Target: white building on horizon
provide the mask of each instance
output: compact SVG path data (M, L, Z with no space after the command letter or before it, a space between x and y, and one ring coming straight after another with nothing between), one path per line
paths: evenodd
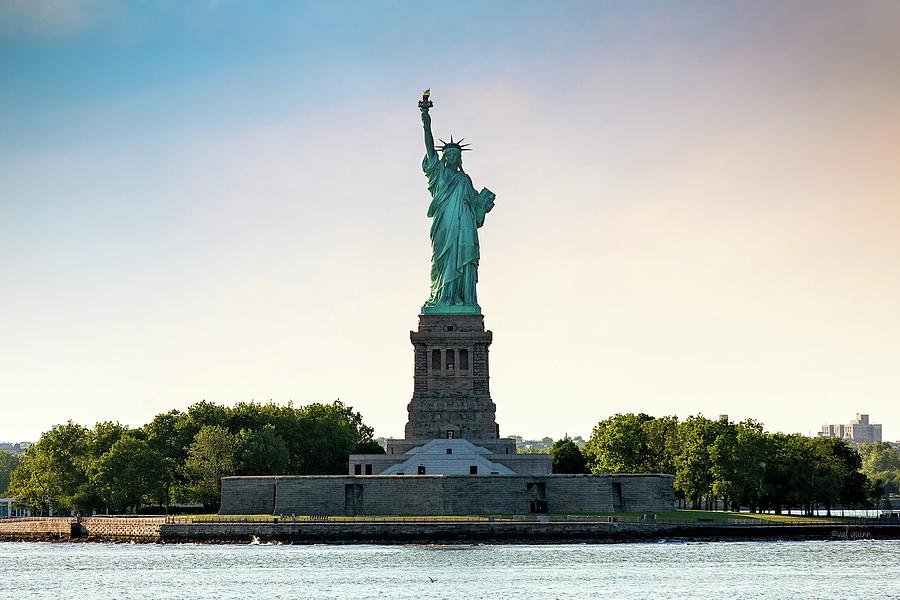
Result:
M846 440L856 445L864 443L872 444L876 441L882 441L882 424L873 424L869 422L869 415L857 413L855 418L848 424L826 424L822 426L822 430L818 433L818 437L823 437L838 438Z

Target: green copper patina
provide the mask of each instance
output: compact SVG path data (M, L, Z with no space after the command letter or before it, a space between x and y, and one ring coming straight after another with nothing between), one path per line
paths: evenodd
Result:
M432 199L426 215L433 220L430 231L433 253L432 257L430 298L422 308L422 314L480 314L481 310L476 297L477 272L480 256L477 229L483 225L486 213L493 208L495 195L486 188L476 193L469 176L462 169L461 153L467 149L461 140L446 142L442 140L441 157L438 156L432 132L429 110L433 105L427 90L419 104L425 135L426 154L423 165Z

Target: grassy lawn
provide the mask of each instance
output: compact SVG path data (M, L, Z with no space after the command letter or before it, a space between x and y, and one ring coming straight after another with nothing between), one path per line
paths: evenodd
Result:
M822 516L810 517L795 515L783 515L695 510L685 510L655 513L657 520L672 522L697 523L701 521L726 524L746 522L748 524L759 523L760 521L774 523L794 524L832 522L840 522L844 519L837 517L826 517ZM624 513L623 520L640 519L641 513Z
M424 520L447 521L488 521L491 517L478 515L466 516L355 516L330 515L326 517L311 515L298 515L294 518L287 516L278 516L279 522L316 522L326 520L330 522L347 522L381 520L388 521L420 521ZM269 514L235 515L202 514L198 515L187 515L174 517L175 521L192 522L231 522L245 520L249 522L271 522L276 516Z
M825 522L830 523L839 523L848 520L857 520L852 518L844 518L837 516L828 517L822 516L808 517L796 515L756 514L743 514L748 518L753 519L762 520L774 523L821 523Z
M675 510L677 511L653 512L589 513L571 514L554 514L550 515L551 520L571 520L576 521L583 520L588 521L605 519L611 516L619 521L628 522L642 521L643 515L655 515L655 520L664 522L689 523L707 522L720 523L731 523L735 521L746 521L753 524L751 516L744 513L721 512L696 510Z
M808 523L839 522L843 521L840 517L807 517L796 515L784 515L695 510L689 510L685 509L668 512L656 512L656 519L660 521L694 523L711 521L716 524L729 524L745 522L748 524L759 523L760 521L774 523L793 523L797 524ZM625 520L639 520L643 513L621 513L614 515Z

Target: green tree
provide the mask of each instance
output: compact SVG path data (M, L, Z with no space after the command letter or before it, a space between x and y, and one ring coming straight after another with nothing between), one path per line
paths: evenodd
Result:
M79 483L73 496L73 505L78 509L84 512L97 511L108 509L109 505L102 497L101 492L95 484L93 477L97 462L128 431L127 427L115 422L97 422L92 429L86 430L87 434L86 452L82 457L86 477Z
M183 464L187 456L188 449L200 427L189 418L187 414L177 410L173 410L166 413L159 414L151 421L142 428L147 441L150 446L154 451L178 464Z
M628 473L643 472L646 462L656 462L655 458L650 458L650 449L644 424L653 420L648 414L617 414L598 423L585 447L584 452L589 469L595 473Z
M236 474L243 475L282 475L287 473L289 458L287 447L281 436L277 434L273 425L267 424L257 430L244 429L239 432L235 440L236 462Z
M166 504L176 495L181 499L201 501L211 506L219 504L219 477L238 473L255 474L343 474L350 452L384 452L373 440L373 429L364 423L361 415L339 401L329 404L314 403L306 406L242 403L229 408L204 401L192 406L185 412L175 410L158 415L142 428L133 430L114 422L99 422L90 430L71 422L48 431L25 455L10 477L10 491L37 512L52 506L55 511L80 510L120 510L150 502ZM153 482L142 479L137 471L126 468L129 463L141 466L145 473L153 473Z
M216 510L220 503L221 478L235 474L236 468L236 438L223 427L207 425L200 429L190 447L183 469L185 476L182 491L184 499L194 502L202 502L206 507Z
M816 438L822 440L831 464L838 474L835 479L839 482L840 490L837 496L841 506L856 508L870 508L872 504L870 494L873 490L865 473L861 472L862 460L858 452L845 441L831 438Z
M56 425L52 430L43 434L37 443L27 449L19 466L13 474L8 492L36 512L40 512L51 506L55 512L66 512L76 508L76 499L80 490L88 480L87 470L90 445L88 430L70 421L66 425Z
M791 451L789 436L779 433L767 433L765 437L765 448L763 466L763 482L760 489L759 500L761 510L773 510L777 515L781 513L787 502L787 494L790 488L790 473L794 463L795 457Z
M166 504L170 472L166 459L151 448L147 441L137 438L134 434L125 433L96 462L93 469L92 480L105 504L108 511L124 512L147 503L154 504Z
M337 401L330 405L314 403L304 407L299 419L292 425L296 433L289 443L291 447L292 472L299 474L342 474L346 472L349 455L358 444L372 439L373 430L362 423L361 415Z
M647 452L642 465L642 472L675 474L675 458L680 450L679 445L678 418L673 416L667 416L643 421L642 425Z
M895 494L900 493L900 449L896 448L890 443L877 441L873 444L861 444L858 449L862 464L861 470L874 482L880 482L884 494Z
M748 506L751 512L756 512L758 505L759 490L762 483L763 467L765 460L765 451L763 426L750 418L740 423L724 425L710 448L713 481L712 488L713 495L724 500L724 509L728 510L729 506L734 510L739 510L741 506Z
M680 453L674 459L676 469L674 486L690 503L692 509L700 509L704 500L712 501L713 463L710 450L719 434L728 425L723 421L712 421L700 415L690 417L678 425Z
M187 458L187 454L194 437L199 430L195 423L191 421L187 414L177 410L167 412L156 415L153 420L144 426L142 430L148 444L152 450L165 459L166 472L162 480L167 487L164 494L162 504L167 506L172 499L174 489L185 484L183 465Z
M888 442L877 441L873 444L864 443L858 447L858 451L861 458L862 470L868 473L875 473L889 470L900 471L900 451Z
M551 448L550 453L552 457L552 472L564 474L567 473L575 474L588 472L585 458L576 444L571 439L562 439L555 442Z
M37 451L33 445L25 451L23 458L11 476L11 481L7 493L29 508L34 515L42 514L47 508L51 499L51 494L54 490L52 478L48 474L52 468L50 458L47 452Z
M800 508L804 514L811 514L819 488L826 485L826 479L832 476L828 469L817 463L814 441L802 435L796 434L787 436L789 448L790 463L787 467L787 481L785 494L786 506L789 512L795 507Z
M21 461L20 456L4 450L0 450L0 497L4 497L9 487L12 473L18 466Z
M353 451L353 454L385 454L385 448L377 440L369 440L357 444Z
M129 429L117 422L108 422L99 422L95 424L94 428L88 431L89 455L90 459L94 460L98 459L108 451Z
M280 406L274 404L240 403L231 408L221 407L204 401L189 408L186 418L182 423L170 424L165 429L177 429L195 434L204 426L220 426L236 436L242 431L258 431L270 424L286 445L289 457L286 472L294 474L340 474L345 472L347 460L356 447L372 440L374 430L363 422L361 415L339 401L329 404L314 403L303 407L295 407L291 404Z
M197 428L198 432L200 428L207 426L216 426L227 427L231 416L235 413L235 409L231 409L204 400L189 407L187 415L191 423Z

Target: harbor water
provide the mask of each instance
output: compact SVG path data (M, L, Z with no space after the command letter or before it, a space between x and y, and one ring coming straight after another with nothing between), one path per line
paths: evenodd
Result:
M499 599L503 598L580 599L767 599L900 598L900 541L685 543L661 540L657 543L593 545L536 545L390 546L193 545L66 543L0 543L0 598L154 599L215 599L280 598Z

